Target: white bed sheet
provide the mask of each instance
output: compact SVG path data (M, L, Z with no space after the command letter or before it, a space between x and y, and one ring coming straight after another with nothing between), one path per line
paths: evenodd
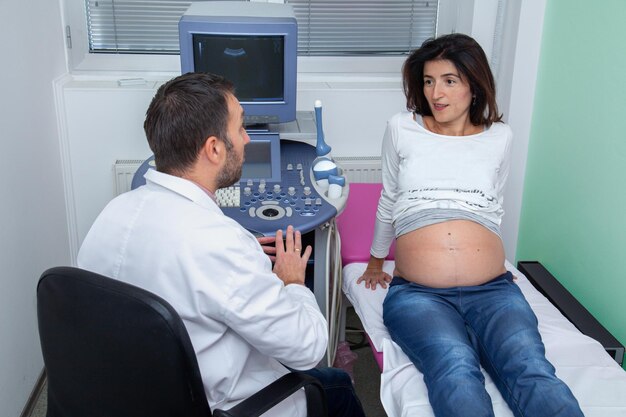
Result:
M523 274L507 261L506 267L515 275L518 284L538 318L540 332L546 348L546 356L556 368L557 376L567 383L579 402L586 417L626 417L626 373L606 352L600 343L580 333L540 292L536 290ZM423 377L397 345L391 340L382 320L382 303L388 290L379 288L375 292L356 284L357 277L362 276L366 263L353 263L343 267L343 290L353 306L377 351L384 353L381 380L381 400L388 417L433 417L433 412L429 403ZM496 417L512 417L513 415L489 376L483 369L486 381L486 388L492 400ZM392 274L394 261L385 261L384 270Z

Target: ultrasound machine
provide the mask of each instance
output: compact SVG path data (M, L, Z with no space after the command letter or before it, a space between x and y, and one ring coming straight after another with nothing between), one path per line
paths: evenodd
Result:
M302 233L303 245L312 245L313 253L307 266L306 284L314 293L321 310L327 318L330 330L328 350L325 361L332 366L339 337L338 319L341 308L341 264L339 236L335 224L335 217L345 208L349 187L341 169L330 156L331 148L325 142L322 121L322 105L320 101L313 102L314 112L296 112L297 42L297 23L290 4L214 1L193 3L179 21L181 72L209 72L222 75L234 83L236 95L245 112L245 125L251 141L246 146L242 177L237 185L216 191L216 197L223 212L257 236L273 236L278 229L286 230L289 224ZM149 157L134 174L131 189L146 184L143 176L147 170L154 168L154 157Z

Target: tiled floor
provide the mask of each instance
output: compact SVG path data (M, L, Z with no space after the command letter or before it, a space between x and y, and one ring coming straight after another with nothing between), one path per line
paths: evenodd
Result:
M46 417L47 399L47 383L44 383L42 390L33 410L30 417Z
M358 355L353 370L354 375L355 387L357 394L362 403L363 408L367 417L387 417L380 401L380 371L372 353L370 346L366 343L358 343L364 341L363 336L356 334L347 333L346 338L349 342L356 343L362 347L353 346L352 351ZM349 307L347 311L346 324L347 328L362 329L362 326L352 307Z

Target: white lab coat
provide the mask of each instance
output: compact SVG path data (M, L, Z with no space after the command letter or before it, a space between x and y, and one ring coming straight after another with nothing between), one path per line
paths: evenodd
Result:
M254 236L229 217L225 216L213 200L194 183L181 178L150 170L146 174L147 184L112 200L98 217L86 237L78 255L78 266L146 289L164 298L178 311L187 329L196 353L210 407L228 409L287 372L283 365L296 369L310 369L323 358L328 340L327 324L310 290L300 285L286 285L271 271L271 263ZM306 416L304 396L298 393L270 412L266 416Z

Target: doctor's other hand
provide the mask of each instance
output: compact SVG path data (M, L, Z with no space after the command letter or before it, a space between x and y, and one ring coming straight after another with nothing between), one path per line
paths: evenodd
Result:
M260 237L257 237L257 240L261 246L264 252L270 259L273 264L276 260L276 249L275 245L276 239L274 236L264 236Z
M275 262L273 272L283 281L285 285L294 284L299 284L304 285L305 281L305 273L307 262L311 254L312 250L311 246L307 246L303 251L300 232L294 230L292 226L288 226L286 233L284 244L283 243L283 233L281 229L276 232L275 251Z

